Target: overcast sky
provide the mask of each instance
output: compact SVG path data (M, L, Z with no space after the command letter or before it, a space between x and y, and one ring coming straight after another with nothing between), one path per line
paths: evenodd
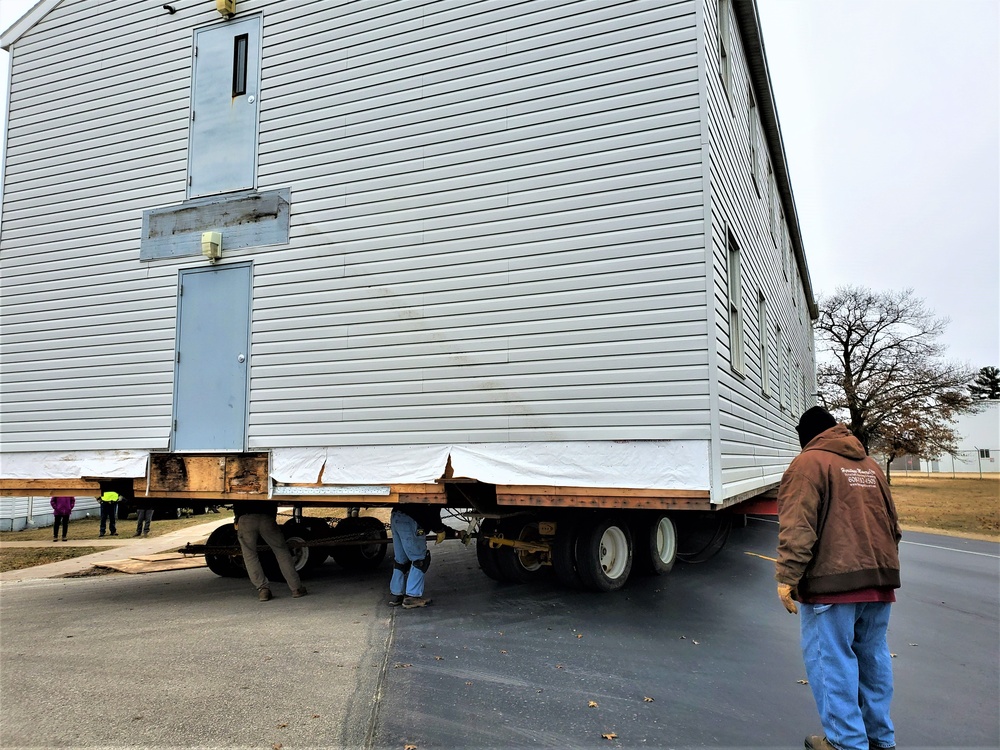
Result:
M977 368L1000 365L1000 95L998 40L1000 27L996 0L758 0L764 40L812 282L818 294L831 294L839 285L854 284L881 290L913 289L936 314L952 320L944 339L949 357ZM0 29L6 29L34 4L34 0L0 0ZM0 80L6 93L8 54L0 52Z

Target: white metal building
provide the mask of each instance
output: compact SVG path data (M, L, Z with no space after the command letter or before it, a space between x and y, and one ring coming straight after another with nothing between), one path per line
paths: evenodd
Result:
M43 0L0 38L11 59L1 257L0 477L143 477L149 452L268 451L275 482L432 482L450 462L456 474L498 484L629 487L703 491L717 505L773 487L798 449L793 426L815 391L811 323L815 309L755 6L750 0L530 1L375 0L302 4L267 0L237 0L235 17L223 19L212 0L163 5L122 0Z

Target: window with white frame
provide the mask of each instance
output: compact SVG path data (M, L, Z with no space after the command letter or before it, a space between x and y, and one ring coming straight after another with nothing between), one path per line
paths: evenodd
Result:
M742 279L740 250L731 233L727 232L728 260L728 294L730 341L730 359L732 370L741 375L744 371L744 344L742 310Z
M775 332L775 343L778 356L777 371L779 391L778 398L780 408L784 409L787 404L787 393L784 374L786 367L786 348L783 341L782 329L780 325L776 325Z
M761 390L764 395L769 397L771 393L769 348L768 344L769 332L767 320L767 311L766 298L763 291L759 291L757 315L758 319L758 339L761 385Z
M718 0L718 49L721 80L726 97L730 97L731 73L730 24L730 0Z
M751 87L748 91L748 132L750 165L754 188L759 196L761 195L761 186L759 143L759 124L756 103L754 94Z

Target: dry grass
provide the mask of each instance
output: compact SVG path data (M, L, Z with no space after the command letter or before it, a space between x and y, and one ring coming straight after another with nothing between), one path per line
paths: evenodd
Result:
M902 527L914 530L924 530L963 535L992 540L1000 540L1000 474L985 475L981 480L978 476L953 478L949 475L919 475L911 473L907 476L897 474L892 476L892 491Z
M231 511L223 510L219 513L211 513L177 519L155 520L151 523L149 537L155 537L190 526L232 517ZM69 521L68 538L75 541L99 538L99 515L86 518ZM51 526L14 531L0 532L0 541L42 541L51 540L52 534ZM117 522L118 537L124 540L135 534L136 522L134 518L127 520L119 518Z

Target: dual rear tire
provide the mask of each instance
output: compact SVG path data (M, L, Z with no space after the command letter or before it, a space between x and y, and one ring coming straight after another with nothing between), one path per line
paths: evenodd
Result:
M656 513L628 523L621 516L610 514L574 517L567 515L557 520L555 535L543 537L540 533L538 519L528 516L499 520L485 519L481 525L477 543L477 556L481 568L488 577L498 581L521 583L533 580L551 567L560 583L571 588L608 592L622 589L633 571L658 575L669 573L676 559L677 547L676 529L670 517L663 513ZM547 544L548 553L532 550L519 550L508 545L490 547L490 537Z

